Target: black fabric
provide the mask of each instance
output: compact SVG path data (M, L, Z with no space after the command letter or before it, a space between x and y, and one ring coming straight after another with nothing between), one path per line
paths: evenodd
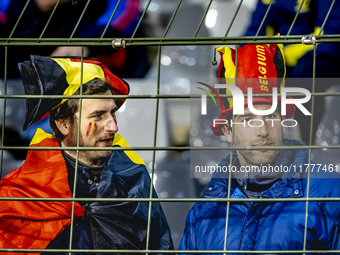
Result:
M7 38L12 31L21 14L24 7L27 3L27 8L23 14L20 21L17 25L12 38L39 38L46 25L51 15L52 10L48 12L41 12L34 1L20 0L11 0L7 12L3 14L7 16L7 22L0 25L0 34L1 38ZM88 1L81 1L74 5L65 1L63 4L59 4L43 35L43 38L69 38L71 35ZM26 46L8 47L7 78L16 78L21 77L17 68L17 63L29 59L30 55L35 55L50 56L52 52L56 49L56 46L45 46L41 45L28 47ZM73 37L78 37L78 34L85 30L92 24L106 11L107 0L100 0L100 5L97 1L90 1L87 10L84 14ZM0 64L0 76L4 78L4 60ZM4 59L5 52L4 47L0 47L0 59ZM98 38L87 31L86 38ZM104 31L99 29L97 26L97 30Z
M93 225L104 238L110 241L111 248L120 249L145 249L146 245L147 226L149 205L149 202L95 202L90 204L93 219L91 221ZM149 175L144 165L134 165L124 152L120 151L113 151L111 158L114 157L114 160L109 160L107 167L102 173L100 184L98 190L97 197L145 198L149 197L151 182ZM167 242L171 240L170 233L166 229L167 223L160 204L153 202L151 209L151 224L149 249L173 249L172 242ZM157 195L153 188L153 196L155 199ZM98 242L98 248L101 249L100 242Z
M69 86L66 79L66 73L57 62L49 58L38 56L31 56L31 61L27 61L18 64L22 79L26 95L63 95L64 90ZM55 99L47 98L49 99L35 98L26 98L26 117L23 129L24 131L32 124L38 121L49 111L60 103L62 99ZM49 69L45 67L49 65Z
M31 62L32 61L26 61L19 64L19 69L21 73L23 81L24 80L25 80L25 84L24 88L26 96L27 95L41 95L42 93L42 88L38 85L37 84L38 77ZM23 130L26 130L27 128L31 123L34 118L35 115L38 110L41 100L40 98L31 98L26 100L26 117L24 125Z
M97 188L100 181L100 175L93 175L93 169L96 169L96 171L102 170L106 165L106 162L101 168L92 168L78 161L78 175L76 193L76 197L82 197L95 198L97 194ZM69 186L72 193L73 191L74 183L75 167L75 163L76 165L75 159L63 151L62 154L65 160L68 171L68 176ZM80 201L78 202L83 206L87 203Z
M108 6L108 0L90 1L78 0L76 5L66 1L58 6L43 35L43 38L69 38L74 31L73 38L100 38L106 26L98 24L97 20L104 14ZM22 16L20 21L15 30L11 38L39 38L45 26L51 15L52 10L47 12L42 12L36 5L34 0L28 2L26 10ZM126 47L127 56L122 67L110 66L111 70L120 77L126 77L140 78L144 77L151 65L149 59L147 46ZM17 63L29 59L29 55L35 55L50 56L57 46L45 46L41 45L28 47L24 46L8 47L7 74L7 78L16 78L21 77L17 68ZM3 13L7 18L7 22L0 24L0 34L1 38L7 38L12 31L23 9L28 0L11 0L7 12ZM121 49L114 49L110 46L88 46L90 57L96 57L100 55L116 58L113 54ZM125 27L121 28L108 27L103 38L126 38L133 33L125 34ZM141 23L135 37L141 38L146 37L145 24ZM4 60L0 64L0 76L4 78ZM5 53L4 46L0 50L0 59L4 59ZM76 31L74 29L81 15L83 15ZM87 10L82 14L84 7L88 4ZM140 17L136 14L134 18L138 19Z
M72 247L82 249L134 249L138 250L146 248L147 227L149 206L149 202L118 202L112 201L104 202L100 201L94 202L89 201L79 202L85 209L84 215L75 220ZM78 167L76 197L121 198L145 198L149 197L151 181L148 173L144 165L136 165L131 160L123 151L113 151L108 161L101 174L100 179L95 181L95 176L91 172L91 168L79 162ZM173 248L169 227L162 209L160 203L153 202L151 209L150 238L149 249L153 249L168 250ZM47 248L68 248L69 242L69 226L51 242ZM69 185L72 192L73 189L74 167L74 159L63 152L69 176ZM157 199L157 195L153 188L153 197ZM76 253L82 255L88 253Z
M93 248L90 225L88 224L80 223L79 220L76 220L73 225L73 236L72 249L93 249ZM70 225L66 228L52 241L50 243L46 248L47 249L69 249L70 231ZM58 252L46 252L40 254L45 255L50 255L48 254L57 255L68 255L68 253ZM87 255L92 254L94 253L90 253L82 252L80 253L72 253L72 255Z
M276 48L275 54L273 58L274 64L276 68L277 76L277 87L279 91L282 81L285 77L285 63L281 51L277 45Z
M219 81L219 83L226 83L225 78L226 80L225 73L226 69L225 68L223 58L223 53L220 52L221 61L220 64L222 66L221 71L217 74ZM222 97L221 99L226 109L230 108L230 105L227 97ZM226 88L219 88L219 94L221 95L225 95L227 92Z

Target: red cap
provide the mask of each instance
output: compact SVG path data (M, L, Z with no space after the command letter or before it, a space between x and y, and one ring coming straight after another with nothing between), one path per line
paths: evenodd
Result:
M271 94L273 89L274 88L278 88L278 93L282 87L284 87L286 71L282 45L273 44L269 45L262 44L260 45L247 45L238 48L237 71L237 86L244 94L248 94L248 88L251 87L253 94ZM236 51L228 47L224 46L216 49L220 53L221 61L218 70L218 75L219 83L225 80L226 84L235 85L235 68ZM230 112L233 111L233 98L227 98L221 106L221 112L218 119L227 119ZM268 104L272 105L272 96L268 97L253 97L252 104ZM221 128L224 124L211 124L212 131L216 135L223 135ZM290 118L294 115L295 107L293 104L287 104L286 113L286 117ZM224 89L220 89L219 94L231 94L230 90ZM245 108L248 104L247 99L245 96L244 103ZM279 97L277 101L282 101Z

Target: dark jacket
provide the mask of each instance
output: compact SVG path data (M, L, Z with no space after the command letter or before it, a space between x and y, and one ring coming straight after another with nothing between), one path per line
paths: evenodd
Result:
M147 226L149 206L149 202L84 201L74 203L75 213L72 248L77 249L146 249ZM51 249L55 248L62 249L69 249L70 218L72 202L43 202L1 201L0 216L0 247L4 248ZM31 150L23 166L14 170L1 180L0 187L0 195L7 197L13 196L40 197L71 197L73 182L71 167L66 168L66 163L60 151L35 151ZM100 176L100 180L91 182L91 178L83 172L84 166L78 168L77 188L76 197L111 198L148 198L150 194L151 181L147 170L141 159L132 151L123 151L115 150L111 155ZM169 227L160 203L152 202L149 249L169 250L173 248ZM44 134L40 132L33 140L32 146L58 146L58 141L47 137L43 138ZM115 133L114 146L124 147L128 146L124 138ZM157 197L156 193L153 188L153 198Z
M74 38L100 38L105 30L106 31L102 38L123 38L130 37L134 31L141 15L139 7L142 1L138 0L104 0L87 2L82 0L72 1L59 5L56 9L51 20L50 17L53 11L44 12L39 9L34 0L30 1L24 0L0 0L0 38L8 38L13 31L12 38L49 38L70 38L72 34ZM146 46L134 47L117 50L109 46L94 46L88 45L89 53L89 57L96 58L101 60L106 63L115 74L120 77L143 77L149 69L147 50ZM7 78L17 78L21 76L16 65L20 62L26 61L32 55L49 56L56 48L56 46L46 46L40 45L27 47L27 45L8 48L7 68ZM144 26L142 23L135 35L135 37L144 37ZM4 78L4 64L2 60L0 63L0 77ZM0 59L4 59L5 55L3 46L0 50ZM22 14L20 22L15 26L21 14ZM23 15L22 12L27 3L27 7ZM111 18L113 11L115 11L115 16ZM86 12L82 12L87 5ZM106 30L106 25L110 22ZM15 30L12 29L16 26Z
M308 34L318 35L322 26L324 26L322 33L326 35L340 34L340 4L338 1L324 0L302 1L290 0L275 0L270 9L257 36L273 36L277 33L285 37L291 28L290 35L310 35ZM313 45L291 44L287 44L284 48L287 67L287 77L297 78L313 76ZM330 77L339 77L336 66L340 55L340 50L337 43L319 43L316 53L316 60L315 77L319 78ZM255 36L268 9L270 0L259 0L253 13L248 27L244 35L247 36ZM332 10L327 18L328 12L332 5ZM300 8L300 14L296 17L296 13ZM292 27L291 26L295 18L297 19ZM323 91L327 89L323 84ZM299 7L303 1L303 6ZM326 18L327 22L323 24Z
M226 250L259 250L264 251L287 250L299 250L303 249L306 209L306 201L262 202L245 202L230 202ZM227 202L197 202L188 214L185 228L179 249L184 250L223 250L225 235ZM340 202L308 201L307 237L306 250L326 250L339 249L339 237L340 231L339 227L340 207ZM306 164L308 164L308 150L297 149L292 151L292 155L286 164L293 167L286 173L270 188L262 192L262 198L305 198L307 194L307 181ZM320 167L318 173L316 166L311 173L309 193L310 198L340 197L339 176L334 169ZM228 198L228 174L216 172L205 190L202 197L207 198ZM236 181L232 178L230 198L246 198L245 194ZM301 145L300 141L288 140L288 145ZM221 166L229 165L229 156L220 163ZM294 165L298 172L294 173Z

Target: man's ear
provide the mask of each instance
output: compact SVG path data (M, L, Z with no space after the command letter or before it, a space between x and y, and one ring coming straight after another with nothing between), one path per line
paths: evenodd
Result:
M58 119L60 120L55 120L55 123L60 132L64 135L62 136L67 136L71 131L71 123L69 119Z
M221 129L221 130L229 143L233 142L232 141L232 134L231 129L228 123L224 125L223 126Z

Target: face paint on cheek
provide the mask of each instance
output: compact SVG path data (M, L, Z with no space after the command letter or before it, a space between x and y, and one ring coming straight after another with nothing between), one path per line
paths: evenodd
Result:
M93 125L92 126L92 122L90 122L87 129L86 135L87 137L90 133Z
M91 124L94 124L91 126L90 135L92 134L94 129L98 129L96 127L97 124L95 122Z

